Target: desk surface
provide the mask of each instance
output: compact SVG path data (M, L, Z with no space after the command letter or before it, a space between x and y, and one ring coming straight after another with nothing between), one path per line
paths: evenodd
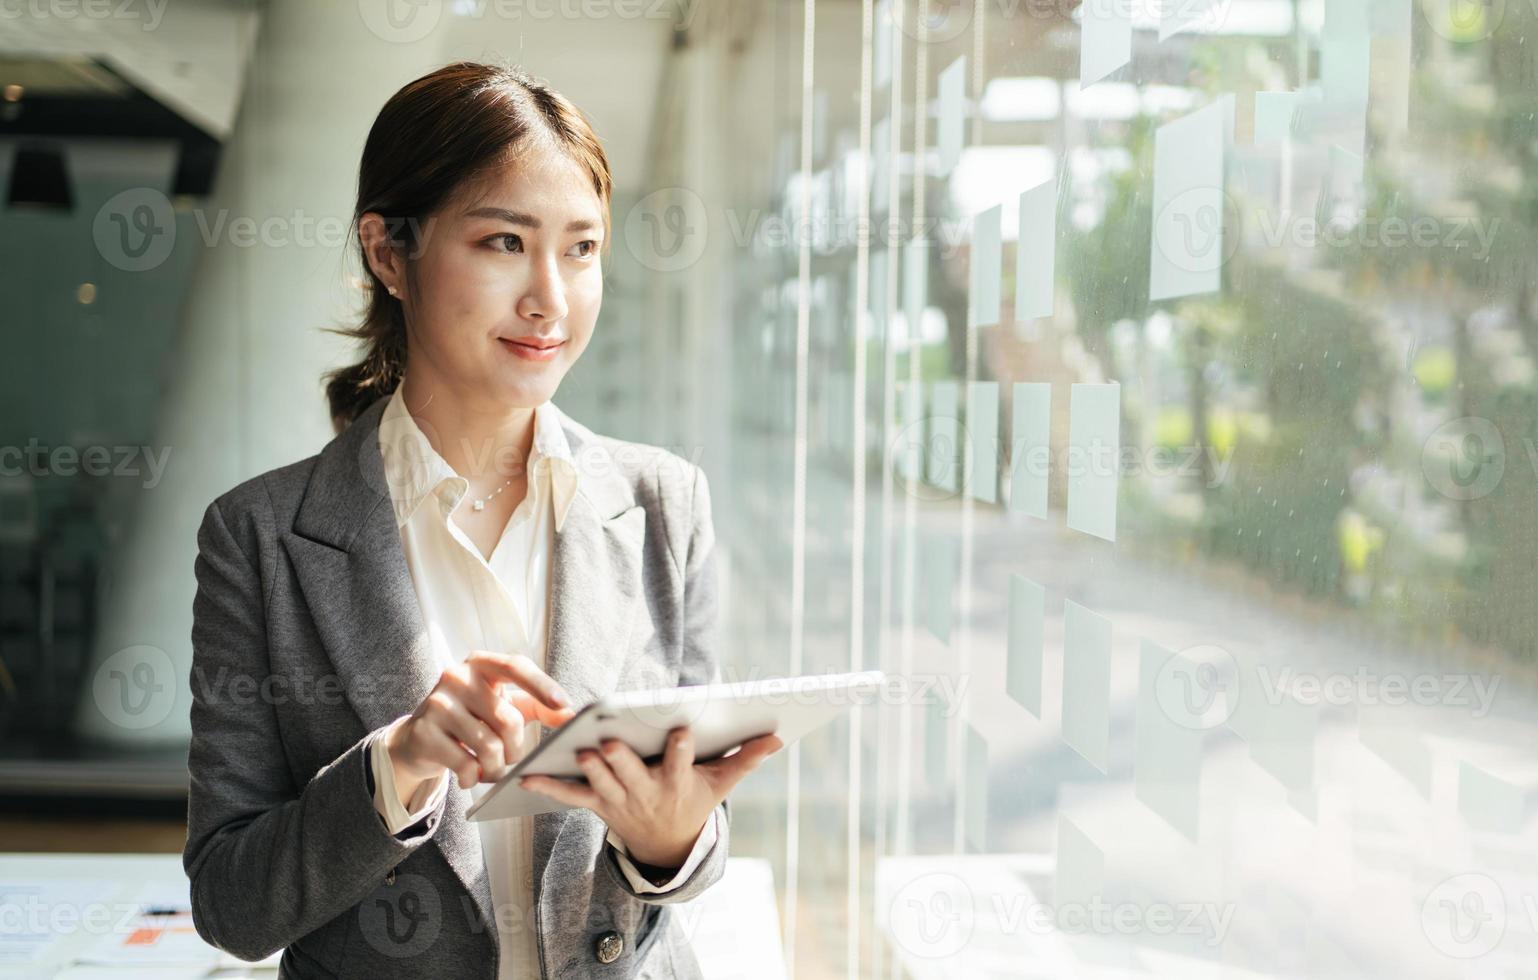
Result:
M36 980L170 980L181 977L236 978L275 978L278 956L255 966L210 949L213 964L180 974L159 966L146 972L120 967L95 968L72 965L123 919L123 912L135 906L149 888L164 894L186 894L187 884L179 854L32 854L0 853L0 892L11 891L23 884L48 889L37 894L47 917L40 919L10 898L0 908L10 918L21 915L0 932L0 978ZM694 949L706 976L718 980L782 980L785 976L772 874L768 861L752 858L730 858L723 879L696 900L672 906L692 932ZM29 918L50 926L36 947L39 957L29 964L5 960L22 952L22 938L13 926L25 925Z

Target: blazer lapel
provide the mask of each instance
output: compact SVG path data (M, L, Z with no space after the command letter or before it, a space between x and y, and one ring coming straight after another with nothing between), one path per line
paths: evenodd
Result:
M575 464L579 470L578 493L561 529L555 533L550 572L551 594L545 670L559 682L579 707L615 690L624 658L624 646L643 587L641 563L646 514L627 482L617 474L617 463L595 439L563 417Z
M292 529L282 537L323 644L355 712L369 731L415 709L437 683L439 668L401 546L379 447L379 420L389 399L381 397L322 450ZM604 444L563 414L561 421L579 473L578 491L561 529L555 533L551 561L546 670L580 707L615 690L621 675L632 623L643 594L642 558L646 515ZM451 780L444 817L433 840L475 901L484 923L495 921L478 828L463 819L472 796ZM549 858L571 812L562 810L533 817L536 902L543 893Z
M615 691L625 662L631 628L643 597L642 561L646 518L645 508L636 502L631 486L619 475L618 463L593 433L563 416L562 423L579 475L579 491L561 529L556 532L550 571L551 590L546 669L579 708ZM572 811L558 810L533 816L535 901L540 903L551 856ZM541 741L553 731L544 729Z
M371 731L414 709L433 688L439 674L395 523L377 438L379 420L388 399L381 398L322 450L290 532L283 539L323 643L359 719Z
M379 419L388 400L381 397L323 450L294 522L294 530L283 537L317 629L351 705L367 730L372 731L414 710L433 689L440 674L396 526L378 442ZM469 893L494 945L497 941L493 903L477 828L463 818L473 798L451 778L443 818L432 841Z

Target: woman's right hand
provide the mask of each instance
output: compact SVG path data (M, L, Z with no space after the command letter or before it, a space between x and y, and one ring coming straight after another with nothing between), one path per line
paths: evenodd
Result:
M498 778L506 766L516 763L524 756L525 723L533 720L552 727L563 724L576 714L560 685L526 656L473 650L462 663L444 670L433 690L411 714L392 726L384 742L393 766L397 793L405 807L423 783L438 779L446 770L456 773L461 789Z

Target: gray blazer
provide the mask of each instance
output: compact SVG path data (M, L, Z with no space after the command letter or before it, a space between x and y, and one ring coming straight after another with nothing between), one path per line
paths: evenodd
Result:
M368 745L390 721L415 709L439 676L396 526L376 435L386 399L381 397L318 454L242 482L207 507L198 536L194 612L188 836L184 854L196 927L203 939L248 961L282 950L282 978L496 978L498 939L492 902L476 827L463 819L471 795L452 781L444 802L425 820L392 837L373 808ZM568 418L562 422L580 472L580 486L552 552L547 669L579 706L611 691L703 683L719 679L714 642L717 602L709 489L702 469L664 449L599 436ZM722 803L719 840L687 881L664 893L636 893L618 867L601 818L584 808L534 816L534 910L544 978L699 977L683 920L669 905L698 896L722 876L728 854L730 806Z

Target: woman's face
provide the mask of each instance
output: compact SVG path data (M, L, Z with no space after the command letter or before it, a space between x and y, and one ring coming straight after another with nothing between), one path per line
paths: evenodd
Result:
M401 288L408 324L408 357L413 374L421 373L474 402L481 397L500 406L532 407L550 399L591 338L602 300L602 272L598 250L603 238L602 208L588 172L563 154L534 149L449 203L424 224L424 244Z

